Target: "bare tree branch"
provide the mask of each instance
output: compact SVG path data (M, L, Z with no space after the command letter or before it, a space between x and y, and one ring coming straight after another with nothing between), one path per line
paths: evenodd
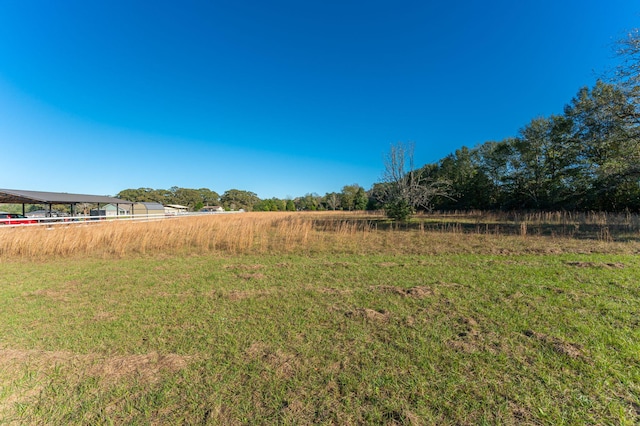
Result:
M428 210L432 210L432 203L435 198L441 196L448 196L450 189L450 183L442 180L437 180L427 176L425 168L416 169L414 163L414 143L398 143L391 145L389 153L385 156L384 170L382 178L383 184L379 193L379 201L388 206L392 206L394 211L399 209L403 212L399 214L387 208L387 215L399 219L405 219L414 212L416 208L422 208Z

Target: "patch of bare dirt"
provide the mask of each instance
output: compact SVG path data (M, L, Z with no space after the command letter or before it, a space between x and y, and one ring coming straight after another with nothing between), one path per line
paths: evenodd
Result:
M190 357L174 354L160 354L153 352L148 354L130 355L119 356L104 358L98 358L88 370L88 374L112 381L116 381L123 378L131 377L135 377L139 380L147 383L156 381L160 376L162 372L176 372L186 368L192 357Z
M0 368L3 378L10 381L7 388L8 392L0 402L0 418L4 413L11 414L16 403L27 403L38 397L43 387L46 378L54 368L58 369L71 380L80 380L84 377L96 377L108 383L128 378L134 378L144 383L153 383L160 379L165 372L176 372L185 368L194 357L171 354L162 355L154 352L147 354L115 356L111 357L94 354L77 354L72 352L11 349L0 349ZM26 368L33 375L31 383L14 386L10 384L13 379L17 385L24 374Z
M256 270L260 269L264 267L264 265L259 264L247 265L241 264L237 264L239 265L225 265L224 268L230 270Z
M183 356L175 354L160 354L153 352L148 354L128 355L108 357L95 354L79 354L63 351L51 351L0 349L0 366L7 368L18 368L25 365L42 370L56 366L75 368L80 367L88 375L111 380L135 376L146 382L154 381L161 371L167 371L174 372L185 368L193 357Z
M347 268L352 266L355 264L348 262L327 262L323 264L328 267L340 267Z
M384 413L385 424L389 426L395 426L406 425L415 426L423 424L422 420L416 415L410 411L406 410L398 411L393 410Z
M532 337L553 349L555 352L560 353L574 359L585 359L586 356L581 346L575 343L566 342L558 338L530 330L525 330L524 333L527 337Z
M463 285L458 283L450 283L444 282L440 282L436 284L438 287L447 288L452 288L463 287Z
M483 350L483 342L480 336L480 332L478 324L475 319L468 317L461 317L456 320L458 331L457 336L453 339L447 342L448 346L456 350L468 353L474 353Z
M0 369L5 377L11 380L18 380L23 376L25 368L36 374L33 384L12 389L0 404L0 413L9 412L16 403L29 401L40 393L42 386L43 380L51 369L58 368L72 380L78 380L85 376L96 377L108 383L133 378L145 383L152 383L157 381L167 372L176 372L185 368L194 357L174 354L159 354L154 352L145 354L114 356L110 357L96 354L80 354L64 351L53 351L6 349L0 349Z
M39 296L47 298L57 302L69 302L69 296L73 293L69 290L65 289L60 290L52 289L42 289L32 292L28 293L27 295Z
M73 280L65 283L61 286L54 288L45 288L36 290L31 292L27 292L23 293L23 296L36 296L48 298L54 301L59 302L68 302L70 297L78 292L78 289L81 284L78 280Z
M509 409L513 414L514 418L519 422L527 424L531 421L532 417L530 411L526 408L521 406L513 401L509 401L508 404Z
M351 289L347 289L327 288L319 288L315 290L322 294L334 294L339 295L346 294L350 294L354 292L355 291Z
M7 349L0 349L0 366L5 367L18 364L29 363L29 365L36 367L45 367L53 366L59 363L64 363L70 361L74 356L72 352L56 351L22 350Z
M414 298L421 299L434 295L434 291L430 287L422 286L418 286L409 288L405 288L396 286L375 286L371 288L374 290L400 295L406 297L410 297Z
M290 419L297 423L302 419L308 417L310 413L310 408L308 406L308 402L306 405L303 401L294 398L294 399L285 402L281 408L282 413L285 419Z
M377 264L379 267L388 268L400 266L402 266L397 263L393 262L382 262Z
M345 312L345 316L349 318L359 318L375 322L387 322L390 317L390 312L383 310L375 310L367 308L358 308L353 311L349 311Z
M258 298L268 296L271 292L264 290L234 290L227 293L227 298L230 300L235 301L247 299L252 298Z
M161 291L157 291L154 289L150 289L144 293L150 297L174 298L178 299L183 300L194 296L194 291L173 292Z
M459 352L470 353L475 353L481 350L480 346L475 343L475 342L457 339L447 341L447 346Z
M5 416L7 415L12 416L15 404L18 403L24 403L38 397L44 386L44 384L39 384L26 389L15 389L11 392L8 395L4 400L0 400L0 423L4 425L6 424L11 425L23 425L17 418L13 421L8 420Z
M203 424L210 424L223 425L234 426L243 424L239 420L234 417L231 409L227 406L219 405L214 406L214 407L206 409L204 413L203 420Z
M597 262L575 261L570 261L565 263L568 264L566 265L581 268L598 268L617 269L621 269L625 268L625 264L618 262Z
M267 366L279 377L284 378L290 378L300 369L300 361L296 355L288 353L279 349L274 350L268 345L262 342L254 342L245 352L247 359L252 360L259 360Z
M266 275L261 273L240 273L242 274L237 274L238 277L247 280L259 280L263 279L267 276Z
M461 317L456 320L457 333L455 337L447 342L448 346L455 350L467 353L484 352L488 352L494 354L504 352L508 350L501 342L501 337L494 332L483 330L478 321L470 317Z
M93 318L94 321L112 321L117 319L118 317L114 314L110 312L104 311L97 311Z
M229 270L235 272L237 277L245 280L259 280L265 278L266 275L262 273L257 271L265 267L261 264L235 264L233 265L225 265L223 269Z

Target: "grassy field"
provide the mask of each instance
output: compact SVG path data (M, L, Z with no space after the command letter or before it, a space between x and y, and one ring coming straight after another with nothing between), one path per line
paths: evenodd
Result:
M384 424L415 425L446 424L639 424L640 416L640 234L632 217L578 218L475 216L426 216L398 227L377 216L354 214L251 213L188 218L148 223L107 223L47 228L19 227L0 230L0 424Z

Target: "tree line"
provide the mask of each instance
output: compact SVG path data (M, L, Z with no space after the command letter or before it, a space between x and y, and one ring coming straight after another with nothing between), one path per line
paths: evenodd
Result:
M483 209L598 210L615 211L640 209L640 145L637 106L626 93L614 84L598 81L593 88L582 88L565 108L563 114L533 119L516 136L497 142L487 142L472 149L463 146L437 163L425 166L424 176L449 185L449 192L433 198L432 207L438 209Z
M473 148L463 147L435 163L416 169L412 167L413 147L400 143L393 145L385 164L385 179L372 188L374 198L381 200L389 216L398 219L405 219L417 209L460 210L478 209L489 210L502 209L640 211L640 44L640 34L637 28L617 43L617 53L622 62L608 78L598 80L593 87L583 87L565 107L563 114L534 118L514 136L500 141L489 141Z
M323 196L313 193L290 199L281 199L277 198L261 199L254 193L249 191L234 189L226 191L221 195L211 189L205 188L195 189L175 187L168 189L158 189L148 188L126 189L119 192L116 197L134 202L156 202L166 205L183 205L195 212L207 206L219 206L228 211L267 211L340 210L364 210L371 207L369 194L358 184L344 186L341 192L334 192L328 193Z

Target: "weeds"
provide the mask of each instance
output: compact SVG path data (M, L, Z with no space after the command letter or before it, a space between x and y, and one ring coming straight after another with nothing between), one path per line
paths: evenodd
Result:
M351 253L375 253L382 247L399 252L445 252L460 249L464 246L484 247L487 252L501 250L514 251L513 241L505 237L516 235L524 237L526 242L518 241L522 249L542 251L550 247L548 239L536 237L554 236L553 245L560 245L562 250L574 250L588 242L591 249L602 250L633 250L634 244L616 245L613 242L639 242L638 220L630 215L584 214L578 217L569 213L508 215L477 213L461 216L457 213L423 216L406 223L390 222L380 216L345 212L338 213L325 212L321 213L248 213L240 215L219 215L188 217L145 223L111 222L69 226L63 224L50 227L17 227L0 229L0 259L44 260L53 257L78 257L120 258L130 256L162 254L181 255L210 253L229 254L312 253L328 252Z

